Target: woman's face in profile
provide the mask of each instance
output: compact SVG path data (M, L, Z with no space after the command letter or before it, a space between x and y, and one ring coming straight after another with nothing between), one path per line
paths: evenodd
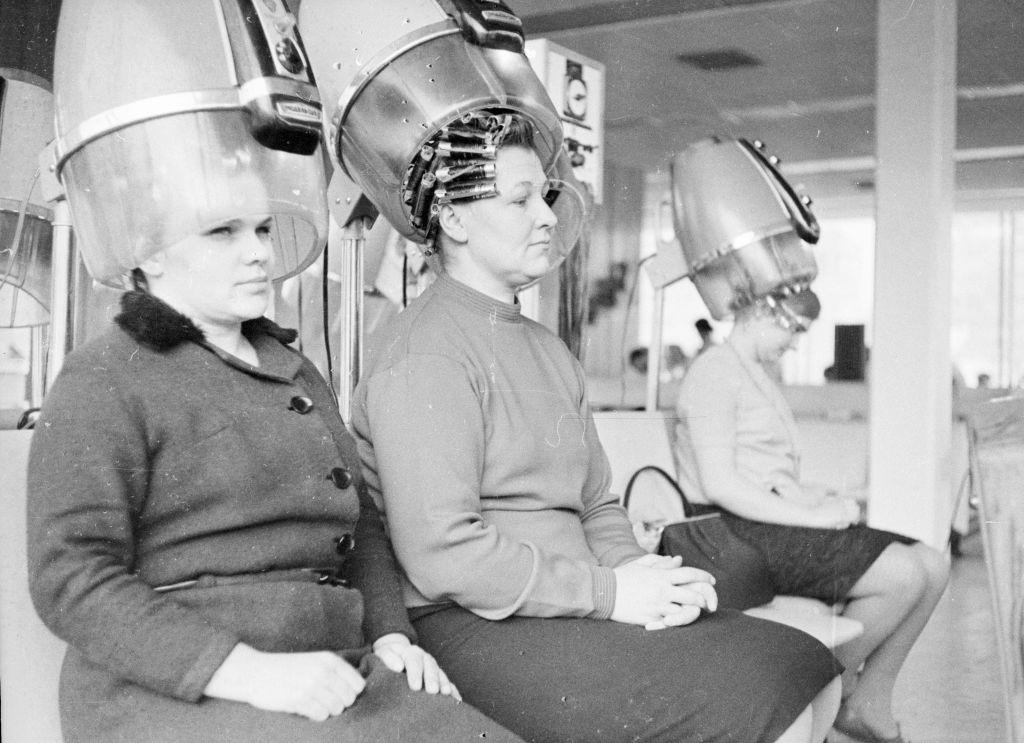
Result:
M262 316L268 308L272 295L270 268L273 256L273 247L271 234L273 221L269 216L256 215L227 219L215 224L202 233L189 236L165 249L143 264L151 292L199 324L230 325Z
M543 276L557 264L558 258L551 244L552 231L558 219L544 199L547 179L538 156L532 150L517 146L505 146L497 152L495 175L497 196L460 205L467 232L467 257L484 273L507 288L514 290Z
M787 351L795 348L802 332L802 326L783 322L773 314L768 314L757 319L755 330L757 341L757 351L759 360L770 362L778 361Z

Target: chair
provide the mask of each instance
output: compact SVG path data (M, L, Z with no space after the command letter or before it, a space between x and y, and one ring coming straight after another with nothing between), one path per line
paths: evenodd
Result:
M4 464L4 478L0 496L0 587L0 708L0 735L5 743L60 743L62 739L58 705L59 679L65 644L50 633L35 613L28 592L26 532L26 479L30 431L0 431L0 459Z
M612 490L622 497L633 474L645 467L654 466L670 473L676 472L671 442L676 420L672 413L664 411L615 411L594 413L596 429L612 468ZM810 634L827 646L833 648L862 634L864 628L859 621L837 615L825 603L809 598L777 595L770 603L746 610L748 615L783 623ZM683 507L675 490L660 477L645 478L643 488L634 487L629 509L639 543L652 551L657 541L647 542L643 523L671 523L684 520Z
M1008 741L1024 741L1024 594L1024 398L1005 398L978 405L968 416L970 471L971 487L980 509L980 528L989 576L1006 707Z

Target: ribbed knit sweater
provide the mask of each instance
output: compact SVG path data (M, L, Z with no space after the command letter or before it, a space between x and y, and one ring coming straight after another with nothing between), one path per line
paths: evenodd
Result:
M368 487L385 514L393 546L406 575L405 596L407 607L454 602L485 618L498 619L512 615L609 618L614 602L615 578L611 569L645 554L635 541L628 518L609 489L610 467L596 434L586 397L583 370L558 337L521 314L519 305L499 302L444 275L377 335L355 398L353 422Z

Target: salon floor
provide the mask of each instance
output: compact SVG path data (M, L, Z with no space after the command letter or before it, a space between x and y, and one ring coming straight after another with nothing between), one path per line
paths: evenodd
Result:
M1006 739L1002 690L986 571L980 539L975 533L965 539L962 546L963 555L953 560L950 585L924 632L912 651L899 678L895 692L895 716L901 721L904 738L913 743L1003 743ZM849 739L834 733L829 737L829 743L846 743Z

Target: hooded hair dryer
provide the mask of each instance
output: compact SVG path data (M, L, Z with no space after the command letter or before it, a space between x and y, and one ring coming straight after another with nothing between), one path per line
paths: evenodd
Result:
M772 295L783 295L805 288L816 276L817 265L808 245L818 242L819 226L809 208L811 199L797 194L778 169L778 158L766 155L760 141L710 139L691 146L674 157L671 163L671 203L674 229L685 261L684 274L690 277L715 320L729 318L735 309Z
M54 81L57 140L42 156L51 199L66 194L79 246L90 274L104 283L119 287L128 272L159 250L224 219L249 214L266 214L275 218L273 278L295 275L313 260L326 240L327 228L323 160L319 153L321 111L318 92L293 17L282 0L63 0L56 39Z
M484 197L487 178L493 178L491 130L479 123L486 118L518 113L534 127L534 148L548 173L564 179L563 171L553 172L561 152L562 130L559 117L545 89L523 52L524 38L520 21L501 0L359 0L340 5L333 0L303 0L299 13L301 27L324 100L327 146L338 165L363 191L393 227L406 238L421 243L430 242L430 207L435 187L442 187L449 196ZM574 220L564 217L570 232ZM341 224L346 214L334 214ZM572 245L576 235L562 242Z

